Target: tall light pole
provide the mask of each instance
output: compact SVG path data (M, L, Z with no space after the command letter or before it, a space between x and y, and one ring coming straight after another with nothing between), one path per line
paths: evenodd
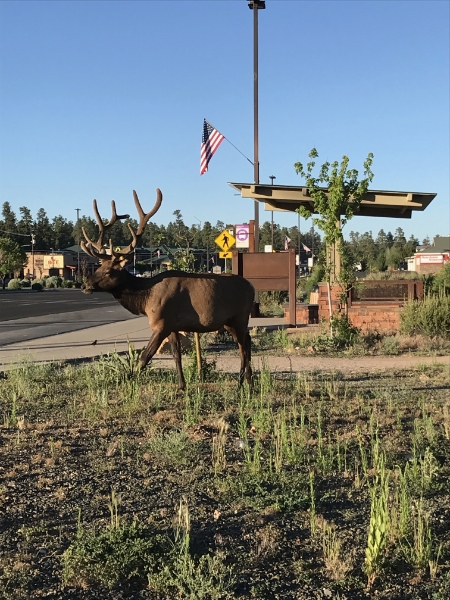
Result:
M253 12L253 34L254 82L254 172L254 181L255 185L259 184L259 149L258 116L258 9L265 9L265 0L248 0L248 6ZM259 203L255 198L254 203L254 252L259 252ZM255 316L259 316L259 291L255 292Z
M274 239L274 230L273 213L273 209L271 212L271 239L272 249L273 251ZM271 179L271 184L273 187L273 182L275 178L277 177L272 175L268 177Z
M77 213L77 217L78 243L77 262L77 280L79 280L80 276L80 239L79 220L79 215L80 209L78 208L76 209L75 209Z

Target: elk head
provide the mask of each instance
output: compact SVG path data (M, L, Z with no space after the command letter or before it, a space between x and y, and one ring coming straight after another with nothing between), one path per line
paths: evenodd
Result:
M155 205L150 212L144 213L136 193L133 189L134 200L140 219L136 232L128 222L128 226L133 239L130 244L119 252L114 250L112 238L109 242L109 248L104 247L104 236L106 231L112 227L117 220L128 218L130 215L117 215L115 204L112 200L112 216L108 223L104 224L99 213L96 200L93 201L94 211L99 226L99 239L94 243L88 236L84 227L82 229L85 241L81 241L81 247L86 253L100 261L100 266L82 288L85 293L91 293L95 291L112 291L123 287L131 275L125 270L126 266L132 262L135 249L139 243L148 221L159 209L162 202L162 193L159 188L156 191L157 197Z

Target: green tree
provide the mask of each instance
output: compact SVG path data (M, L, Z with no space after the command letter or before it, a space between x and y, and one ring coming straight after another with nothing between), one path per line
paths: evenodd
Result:
M374 175L371 169L374 154L369 153L364 163L364 178L359 180L359 172L355 169L349 169L349 157L343 156L340 164L336 161L332 163L325 162L320 169L318 177L313 176L313 171L316 164L315 159L319 157L317 151L314 147L309 154L310 162L306 163L306 170L301 162L297 162L294 166L297 174L301 175L305 180L308 191L314 203L314 212L320 216L312 218L313 222L324 234L323 240L328 249L335 245L342 258L342 267L338 278L338 282L342 289L342 299L346 305L347 297L347 290L354 276L353 271L349 266L349 261L344 254L344 249L342 229L359 208L363 197L366 193ZM307 219L311 216L312 212L302 205L298 210L299 214ZM332 270L333 265L329 261L326 267L326 275L329 284L331 282ZM328 188L327 193L323 186Z
M31 212L28 208L23 206L19 208L19 210L21 217L17 224L17 230L21 237L28 236L31 238L31 234L34 229L34 222L32 217Z
M86 232L89 238L93 241L97 241L98 237L98 227L95 220L90 217L83 215L73 226L72 233L72 237L74 241L74 245L80 244L78 242L84 239L82 231L83 227Z
M0 222L0 235L8 235L12 240L19 241L15 236L17 232L17 221L15 213L12 211L10 203L6 201L3 205L2 210L2 219Z
M0 240L0 278L2 282L3 289L5 289L6 279L8 275L20 270L26 265L27 261L26 253L17 242L9 238L2 237Z
M40 208L37 213L35 225L36 245L36 250L48 250L52 247L53 241L53 231L48 217L46 211L42 208Z
M53 218L51 223L52 233L52 247L55 249L64 249L70 246L74 245L75 241L72 235L73 229L73 223L70 221L68 221L60 215Z

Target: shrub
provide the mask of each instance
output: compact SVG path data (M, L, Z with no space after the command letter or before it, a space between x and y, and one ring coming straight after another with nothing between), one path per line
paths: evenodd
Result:
M60 284L62 280L59 277L55 276L51 276L46 279L46 283L45 284L46 288L54 288L59 287Z
M42 288L46 287L46 279L44 278L38 278L34 280L34 283L39 283L42 287Z
M162 535L147 531L136 521L131 525L124 524L117 527L109 527L98 532L80 530L76 539L63 554L63 580L71 585L92 586L100 584L111 589L121 583L128 581L139 585L145 582L150 572L161 572L163 567L162 557L170 554L170 546L167 541Z
M386 336L382 338L382 339L379 345L380 353L388 355L396 355L400 354L400 344L398 339L394 336Z
M432 283L432 290L437 293L441 292L448 293L450 292L450 262L447 262L439 272L435 276Z
M266 292L261 292L260 295L261 313L265 316L282 317L284 314L283 304L288 301L288 291L268 291Z
M414 271L385 271L383 272L372 272L367 274L364 279L367 280L420 280L424 277Z
M70 280L63 279L61 283L61 287L66 288L72 288L73 286L73 282Z
M22 288L30 288L31 286L31 281L28 279L24 278L20 283Z
M450 336L450 295L446 295L442 292L434 296L428 295L421 301L409 301L403 309L400 315L400 332L409 335L419 334L433 336L441 335L446 337Z
M19 280L17 279L11 279L8 284L7 288L10 289L19 289L21 288L21 284Z
M43 287L43 285L38 281L34 281L31 286L32 291L33 290L42 291Z

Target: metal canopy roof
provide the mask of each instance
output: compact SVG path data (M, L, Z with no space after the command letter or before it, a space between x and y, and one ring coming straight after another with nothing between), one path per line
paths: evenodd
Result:
M364 197L358 210L354 215L402 218L411 218L412 211L423 211L435 197L436 193L405 192L380 190L368 190ZM314 213L314 203L306 186L290 186L265 184L235 183L229 182L229 185L241 193L241 197L255 200L264 204L265 210L294 212L301 204ZM328 188L322 188L326 193Z

